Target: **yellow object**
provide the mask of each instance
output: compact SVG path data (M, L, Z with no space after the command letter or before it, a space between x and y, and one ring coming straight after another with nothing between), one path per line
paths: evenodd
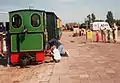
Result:
M58 17L57 22L57 28L62 28L62 22Z
M62 27L62 21L60 19L60 25L59 25L61 29Z
M92 40L92 31L87 31L87 39L88 39Z

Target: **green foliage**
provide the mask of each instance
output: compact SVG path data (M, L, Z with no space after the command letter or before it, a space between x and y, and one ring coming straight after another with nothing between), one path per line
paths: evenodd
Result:
M86 26L85 23L82 23L81 26Z
M116 25L120 26L120 19L116 19L118 20L114 20L116 24Z
M80 28L87 28L86 24L84 23L83 22L80 26Z
M104 20L95 20L95 22L104 22Z
M92 23L93 21L94 23L96 18L94 12L93 14L92 12L91 17Z
M88 22L91 23L91 18L90 14L86 17L88 18Z
M65 26L67 29L68 30L74 31L73 30L73 26L78 25L76 26L80 26L80 23L74 22L69 22L71 23L66 23Z
M86 23L88 27L89 26L90 26L91 21L91 17L90 13L87 17Z
M108 22L111 27L114 22L113 13L110 11L109 10L106 16L107 20L106 18L106 22Z
M87 19L85 19L85 24L89 27L91 22L95 22L96 17L94 13L90 14L87 16Z
M80 23L74 22L69 22L71 23L66 23L65 26L68 27L72 26L73 25L78 25L79 27Z

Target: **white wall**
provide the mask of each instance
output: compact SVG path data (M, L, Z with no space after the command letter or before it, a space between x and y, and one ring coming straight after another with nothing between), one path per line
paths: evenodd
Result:
M0 12L0 22L9 22L9 15L6 11L5 13Z

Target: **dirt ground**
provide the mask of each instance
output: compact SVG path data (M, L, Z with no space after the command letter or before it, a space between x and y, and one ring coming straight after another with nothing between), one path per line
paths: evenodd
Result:
M119 54L120 44L110 43L103 43L89 42L85 43L85 37L72 37L71 34L73 33L69 32L63 32L61 43L62 41L67 51L69 52L70 56L68 57L62 57L62 61L61 59L60 63L45 63L33 66L29 66L29 68L20 69L17 67L10 67L12 68L4 67L0 66L0 83L120 83L120 58Z

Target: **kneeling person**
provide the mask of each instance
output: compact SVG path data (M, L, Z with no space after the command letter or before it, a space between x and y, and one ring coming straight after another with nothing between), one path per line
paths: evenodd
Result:
M55 45L51 47L51 54L53 55L53 59L55 62L59 62L61 58L60 52L59 51L56 47Z

